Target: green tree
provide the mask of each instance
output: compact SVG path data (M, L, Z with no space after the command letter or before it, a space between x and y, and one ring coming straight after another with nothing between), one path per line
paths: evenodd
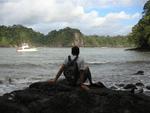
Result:
M131 35L130 40L134 42L138 48L149 49L150 49L150 0L148 0L144 6L143 16L142 19L141 18L137 25L135 25L132 29L132 34L131 32L130 37Z

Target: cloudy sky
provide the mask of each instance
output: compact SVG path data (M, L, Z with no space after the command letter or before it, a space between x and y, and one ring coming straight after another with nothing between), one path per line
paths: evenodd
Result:
M138 21L142 16L143 7L147 0L0 0L0 25L7 25L20 24L34 29L35 30L43 33L46 34L50 31L56 29L61 29L67 27L77 28L81 30L81 32L87 35L94 35L92 34L101 35L124 35L128 34L131 30L131 29Z

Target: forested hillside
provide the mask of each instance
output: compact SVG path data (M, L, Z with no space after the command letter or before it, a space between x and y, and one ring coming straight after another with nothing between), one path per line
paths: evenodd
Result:
M128 36L98 36L94 35L92 36L85 36L84 39L85 46L89 47L87 46L93 47L91 46L98 47L132 47L135 45L128 40Z
M61 29L58 31L54 30L48 33L45 37L46 41L45 45L50 46L56 46L63 47L75 45L84 46L83 37L84 37L82 33L81 34L80 30L76 29L72 29L72 28L67 27L63 29Z
M80 30L67 27L63 29L61 29L57 31L55 30L51 31L46 35L43 34L39 32L34 31L32 28L28 28L21 25L6 26L2 25L4 26L0 26L0 46L3 47L13 47L18 46L22 43L29 43L30 45L37 46L57 47L69 47L73 45L75 45L87 47L101 47L105 46L110 47L127 47L132 46L132 43L129 42L127 36L112 36L114 37L108 36L98 36L94 35L90 36L87 36L80 32Z
M22 43L24 42L35 45L36 46L43 45L44 43L44 35L38 32L36 32L32 29L31 28L27 28L21 25L14 25L12 26L0 26L0 44L1 48L2 46L6 47L13 46L18 46Z

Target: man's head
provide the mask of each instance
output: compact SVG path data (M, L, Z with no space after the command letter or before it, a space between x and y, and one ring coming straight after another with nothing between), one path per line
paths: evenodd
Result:
M72 49L71 53L73 54L71 55L78 56L80 52L80 51L78 46L73 46Z

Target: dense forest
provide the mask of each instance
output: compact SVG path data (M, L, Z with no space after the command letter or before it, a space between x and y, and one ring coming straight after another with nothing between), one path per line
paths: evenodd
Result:
M94 36L85 36L84 38L85 46L90 46L90 47L94 46L99 47L132 47L135 45L129 41L128 36L118 36L120 35L116 36L98 36L92 35Z
M69 47L73 45L77 45L87 47L100 47L104 46L111 47L127 47L132 45L132 43L129 43L128 38L127 36L112 36L114 37L108 36L97 36L95 35L91 36L87 36L80 32L80 30L67 27L63 29L57 30L59 31L54 30L45 35L39 32L34 31L32 28L28 28L21 25L6 26L2 25L1 27L0 25L0 46L3 47L13 47L18 46L22 43L25 42L30 44L31 45L38 46L57 47Z
M38 45L44 44L44 35L38 32L36 32L32 29L31 28L27 28L21 25L17 25L9 26L8 27L3 25L4 26L0 26L0 46L2 47L6 47L13 46L11 47L18 46L22 43L24 42L35 45L36 46L40 46Z
M130 41L133 41L131 42L135 43L136 47L139 49L150 49L150 0L148 0L144 6L143 11L144 9L143 14L143 16L142 17L136 25L132 28L132 32L129 37Z

